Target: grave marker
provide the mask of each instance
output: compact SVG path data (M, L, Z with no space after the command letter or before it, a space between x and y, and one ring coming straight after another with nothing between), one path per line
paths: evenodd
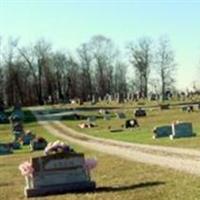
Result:
M184 122L180 123L172 124L172 135L170 137L171 139L183 137L189 137L194 136L193 130L192 123Z
M53 194L80 191L90 191L95 189L95 182L91 181L90 174L89 176L89 171L86 170L85 163L84 155L80 153L67 153L69 154L61 153L54 154L35 158L32 158L31 162L33 168L33 172L32 176L26 176L25 196L29 197L33 197L46 195Z

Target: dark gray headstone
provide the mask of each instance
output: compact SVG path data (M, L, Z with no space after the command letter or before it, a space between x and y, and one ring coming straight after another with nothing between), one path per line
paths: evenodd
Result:
M134 115L136 116L134 117L145 117L146 115L146 111L144 109L140 108L136 110Z
M172 134L170 138L173 139L173 138L188 137L194 136L193 130L192 123L184 122L182 123L172 124Z
M153 138L168 137L172 134L172 126L170 125L164 125L166 126L162 126L154 128L153 133L154 131L154 135Z

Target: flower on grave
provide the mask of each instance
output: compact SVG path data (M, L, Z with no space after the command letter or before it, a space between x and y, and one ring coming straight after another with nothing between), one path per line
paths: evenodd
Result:
M88 172L95 168L97 165L97 160L93 158L87 158L89 159L85 159L85 167Z
M48 144L44 151L45 155L48 155L54 153L68 153L73 151L74 150L70 148L70 146L58 140L52 143L48 143Z
M27 161L19 165L19 170L20 170L22 175L25 176L32 176L34 170L30 162Z

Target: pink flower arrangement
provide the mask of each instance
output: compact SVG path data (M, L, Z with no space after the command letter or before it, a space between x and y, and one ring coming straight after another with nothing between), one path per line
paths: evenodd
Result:
M30 162L27 161L19 165L19 170L20 170L22 175L25 176L32 176L34 170Z
M87 171L91 171L93 169L97 166L97 160L92 158L88 159L85 159L85 167Z

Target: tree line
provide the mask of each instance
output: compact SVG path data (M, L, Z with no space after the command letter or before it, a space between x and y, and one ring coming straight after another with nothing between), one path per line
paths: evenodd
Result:
M176 65L174 52L168 39L164 36L155 42L150 37L144 37L127 44L123 55L111 39L101 35L97 35L92 37L89 41L80 45L73 54L64 50L53 50L52 44L45 40L41 39L32 44L24 46L20 45L20 40L11 38L6 44L1 39L0 46L0 101L4 102L8 105L12 105L19 102L23 105L34 105L38 104L42 105L46 102L56 103L61 102L67 102L72 99L79 99L82 101L90 101L93 99L103 98L107 95L113 95L118 94L119 97L125 96L129 93L136 94L141 98L148 98L149 90L151 84L156 90L164 98L167 91L171 90L174 86ZM154 79L150 78L151 73L154 73ZM132 72L129 71L132 67Z

